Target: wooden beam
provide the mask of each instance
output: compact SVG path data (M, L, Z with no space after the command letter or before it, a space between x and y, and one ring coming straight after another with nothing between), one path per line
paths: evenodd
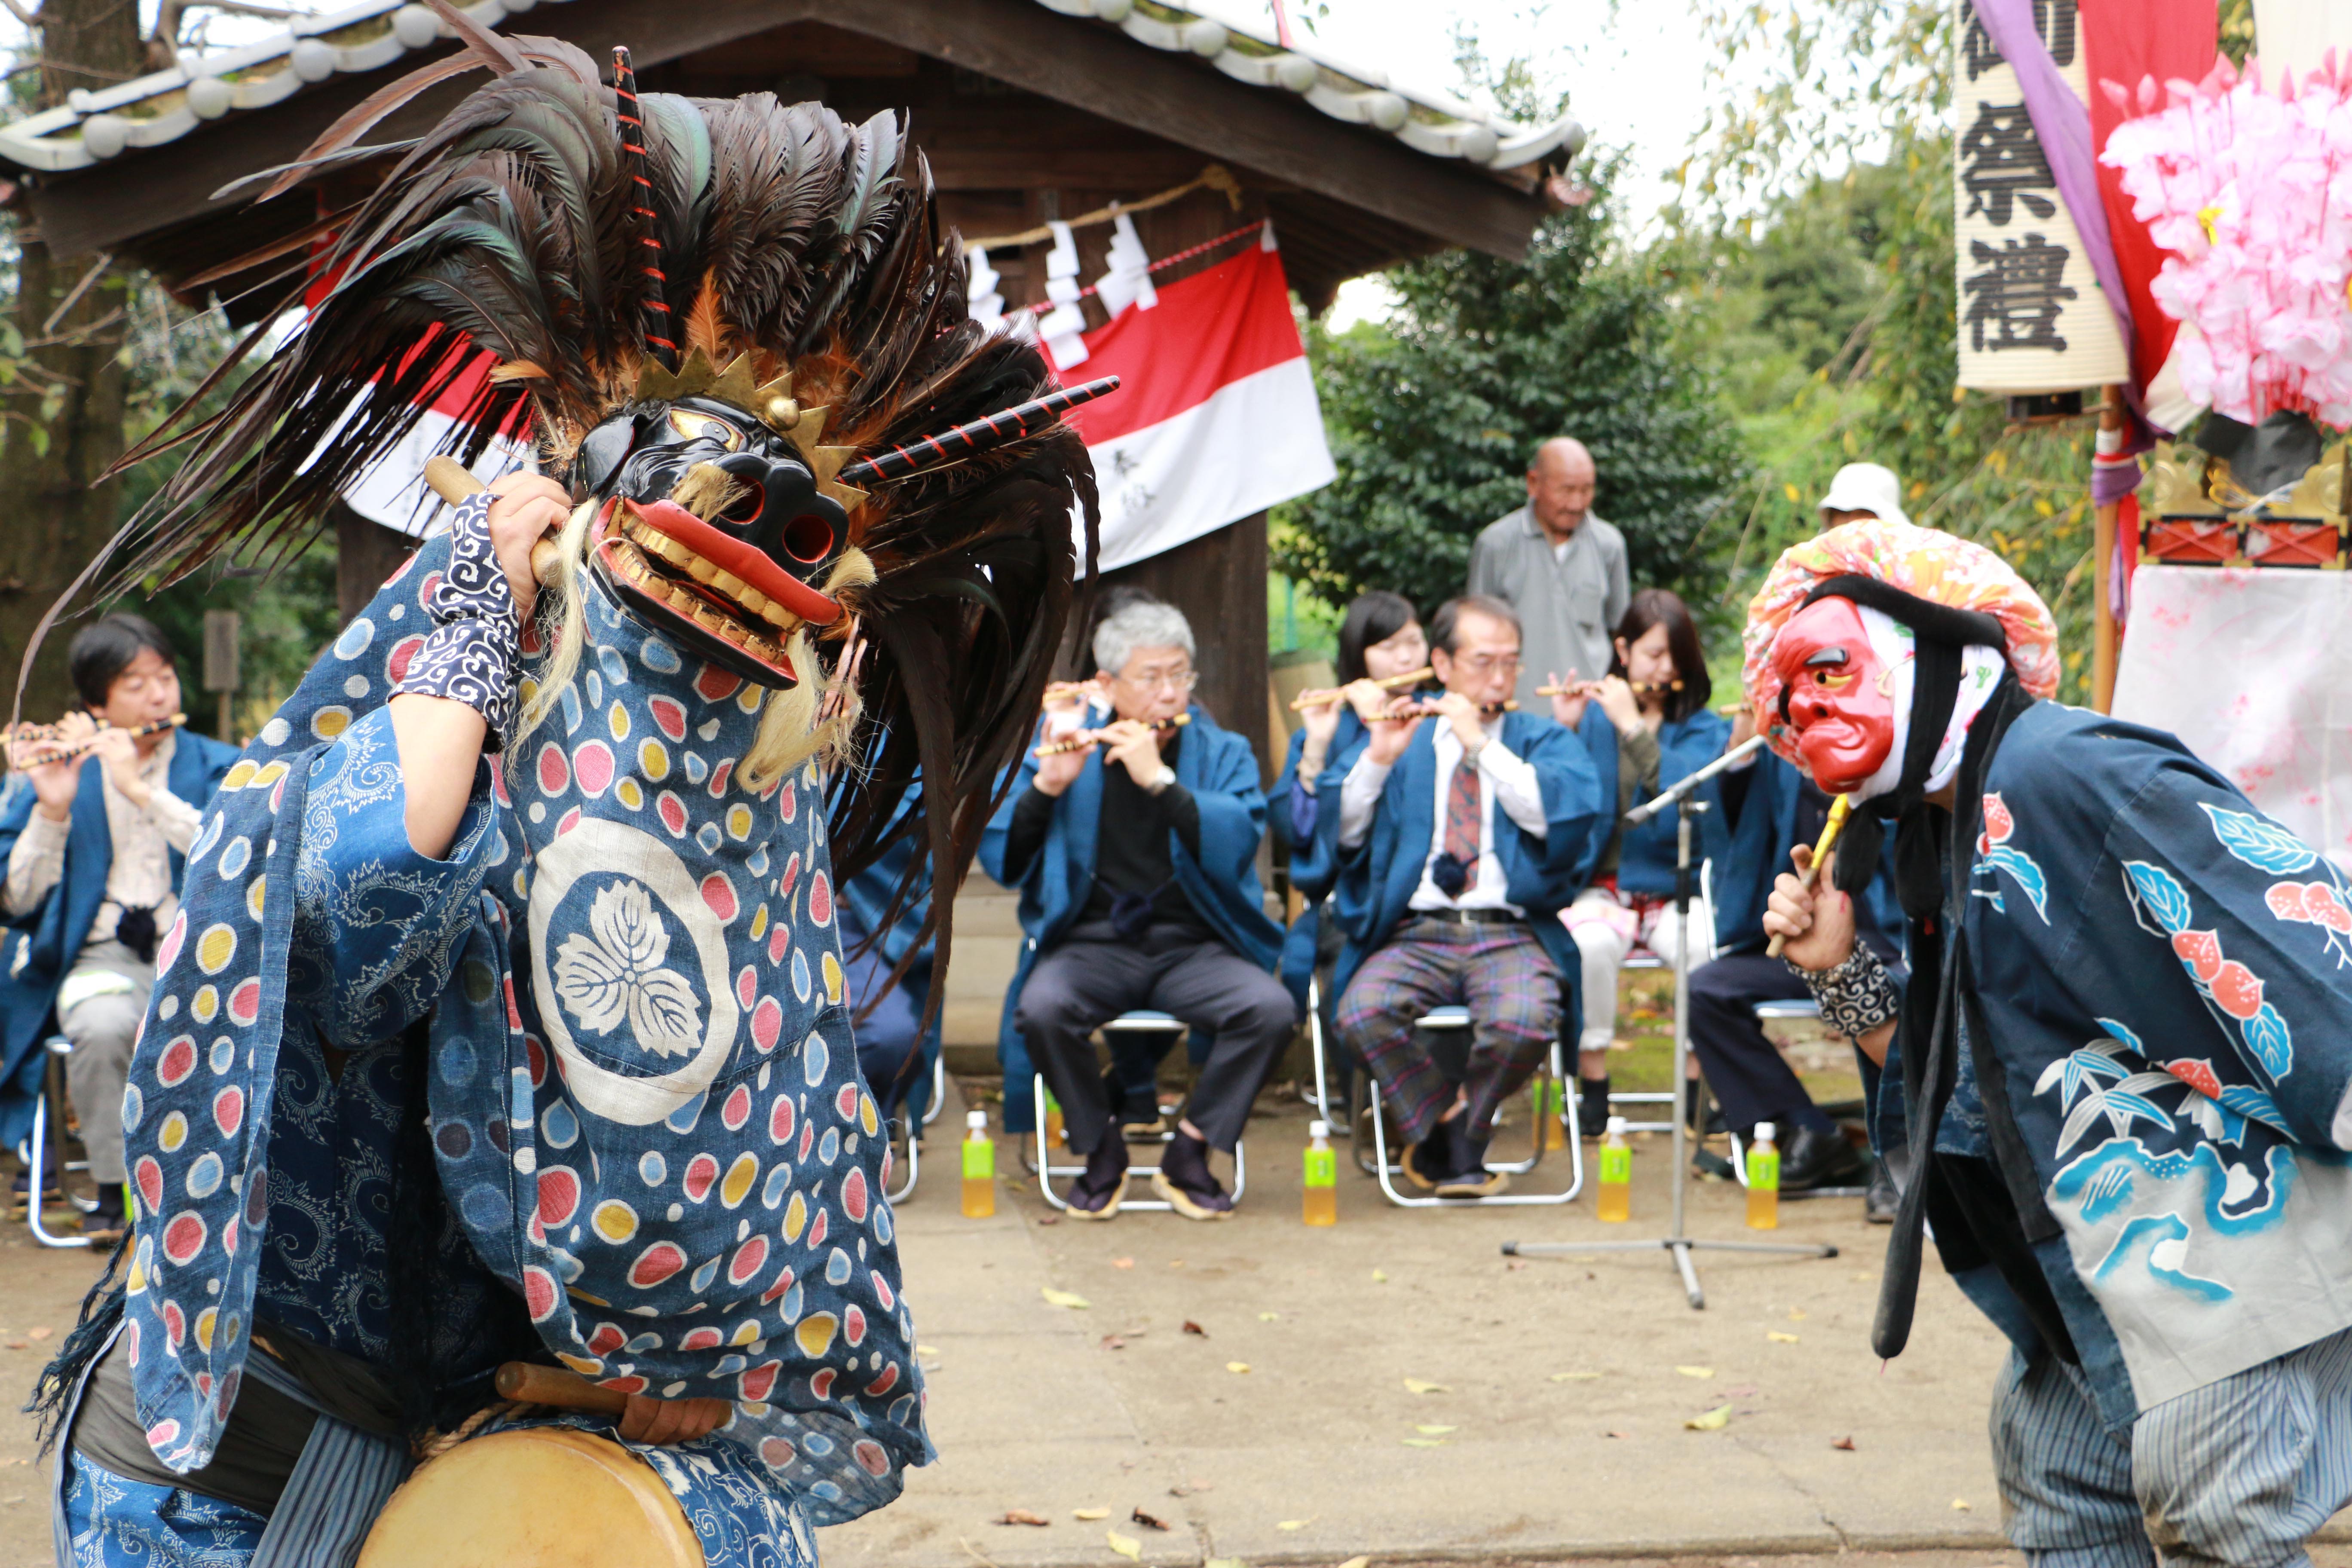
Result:
M529 23L595 50L628 40L642 70L799 22L817 21L964 68L1246 170L1287 182L1444 242L1517 258L1542 212L1541 205L1465 162L1431 158L1370 129L1339 124L1283 91L1243 85L1194 60L1152 50L1100 25L1060 16L1030 0L869 0L849 12L824 0L709 0L688 8L666 0L579 0L531 13ZM379 73L337 78L268 110L233 115L160 148L132 151L100 167L27 182L34 213L52 247L67 253L138 247L138 241L229 207L210 194L227 182L289 157L361 96L433 57L417 50ZM387 141L425 128L484 79L469 75L428 92L372 134Z

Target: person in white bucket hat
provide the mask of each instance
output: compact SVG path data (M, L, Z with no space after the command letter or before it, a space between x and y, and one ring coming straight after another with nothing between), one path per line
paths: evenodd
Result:
M1906 525L1910 522L1902 507L1902 486L1899 478L1889 468L1875 463L1851 463L1838 469L1828 492L1818 504L1826 529L1870 516L1889 522Z

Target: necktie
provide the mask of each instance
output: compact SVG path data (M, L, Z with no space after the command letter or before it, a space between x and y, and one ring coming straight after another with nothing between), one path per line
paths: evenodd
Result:
M1444 839L1444 853L1460 868L1464 887L1475 880L1480 852L1482 803L1481 780L1475 759L1466 755L1457 763L1450 782ZM1462 888L1446 889L1450 898L1460 899Z

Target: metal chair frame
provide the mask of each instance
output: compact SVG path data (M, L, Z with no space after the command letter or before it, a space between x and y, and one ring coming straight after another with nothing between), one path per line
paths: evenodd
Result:
M1038 1177L1040 1192L1051 1206L1066 1213L1071 1207L1066 1198L1054 1191L1053 1177L1075 1178L1084 1173L1084 1163L1054 1165L1044 1134L1047 1122L1046 1087L1043 1072L1033 1075L1035 1156L1030 1166ZM1102 1024L1101 1033L1162 1033L1171 1037L1170 1046L1191 1026L1171 1015L1150 1010L1133 1010ZM1234 1182L1231 1194L1237 1206L1246 1189L1245 1141L1237 1139L1234 1152ZM1129 1199L1121 1194L1120 1212L1174 1212L1173 1205L1161 1198ZM1159 1173L1159 1164L1129 1164L1127 1177L1150 1177ZM1175 1135L1172 1129L1160 1135L1160 1143L1171 1142ZM1112 1136L1122 1136L1116 1125L1111 1130Z
M60 1249L87 1247L94 1244L91 1236L62 1236L47 1230L43 1214L47 1145L51 1105L62 1100L60 1082L63 1060L73 1049L70 1040L60 1034L44 1041L45 1060L42 1090L36 1100L26 1160L28 1180L27 1222L31 1236L42 1247ZM95 1201L88 1204L68 1194L68 1201L86 1214L96 1213ZM60 1163L60 1173L88 1169L87 1161Z
M1408 1194L1399 1190L1393 1178L1402 1173L1402 1162L1390 1159L1380 1081L1367 1069L1358 1079L1372 1127L1373 1158L1367 1163L1361 1149L1361 1123L1366 1118L1350 1110L1350 1142L1360 1169L1377 1179L1385 1196L1395 1205L1412 1208L1465 1208L1481 1206L1560 1206L1575 1200L1584 1182L1580 1139L1562 1128L1572 1176L1568 1187L1556 1194L1506 1194L1470 1198ZM1487 1160L1488 1171L1514 1175L1528 1175L1541 1163L1544 1152L1544 1090L1547 1079L1561 1078L1561 1051L1556 1039L1529 1082L1531 1108L1531 1153L1524 1162ZM1417 1028L1468 1030L1472 1023L1466 1007L1456 1005L1436 1008L1416 1020ZM1318 1072L1322 1068L1319 1034L1316 1038ZM1570 1126L1574 1116L1574 1099L1569 1100Z

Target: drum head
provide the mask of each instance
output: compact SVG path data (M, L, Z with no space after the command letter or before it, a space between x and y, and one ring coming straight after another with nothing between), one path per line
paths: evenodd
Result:
M617 1442L565 1426L503 1431L468 1440L420 1468L390 1499L361 1551L360 1568L703 1568L704 1553L679 1505L651 1468Z

